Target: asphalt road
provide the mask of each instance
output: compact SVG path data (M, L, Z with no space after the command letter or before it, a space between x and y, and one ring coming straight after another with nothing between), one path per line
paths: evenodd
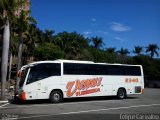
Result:
M160 120L160 89L152 89L146 88L144 94L142 95L130 96L129 98L122 100L116 99L116 97L98 97L90 98L72 99L68 99L63 101L62 103L56 104L49 103L48 101L33 101L27 102L23 104L16 104L4 103L0 105L0 119L5 120L9 120L9 118L29 120L31 119L34 120L43 120L47 119L54 120L135 120L133 119L140 120Z

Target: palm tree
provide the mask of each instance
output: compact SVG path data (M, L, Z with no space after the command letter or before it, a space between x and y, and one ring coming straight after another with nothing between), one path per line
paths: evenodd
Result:
M35 23L36 25L36 20L35 22L34 18L30 17L29 14L31 12L27 11L21 10L20 15L17 20L18 26L17 24L18 28L17 29L19 37L18 53L18 58L17 71L21 68L22 62L22 54L23 50L22 52L23 46L24 38L26 38L28 33L29 36L29 33L30 35L29 30L31 26L30 23ZM19 78L17 76L16 85L16 91L18 88ZM34 43L33 44L34 46Z
M60 33L55 36L54 37L54 44L60 47L62 49L60 50L65 52L65 56L62 56L66 59L78 59L82 50L83 49L89 46L88 43L85 38L81 35L75 32L67 33L69 32L64 32Z
M96 36L97 37L92 37L91 40L93 43L93 47L97 49L101 49L99 48L103 47L104 44L102 38L100 38Z
M16 10L17 10L20 4L21 6L24 1L25 0L0 0L0 16L2 17L0 17L3 21L3 42L2 57L1 74L1 82L2 86L1 95L1 99L5 99L5 85L7 77L8 60L9 49L10 33L10 23L13 19L16 16L14 15Z
M138 55L138 56L142 53L143 49L143 47L137 46L135 46L133 52L134 53Z
M109 47L111 48L107 48L106 51L109 53L114 54L116 49L117 48L115 48Z
M26 60L22 62L27 62L27 60L34 57L34 52L37 45L38 47L39 42L40 42L38 38L37 29L35 24L31 24L30 26L29 24L29 30L26 32L25 33L24 43L23 41L24 45L23 43L24 47L25 48L27 48L25 50L23 49L24 52L23 52L25 56L26 59L24 59Z
M122 61L124 64L125 60L125 56L126 58L127 54L131 53L128 51L128 49L121 48L119 51L116 52L119 53L122 58Z
M23 40L23 34L25 30L26 28L27 30L28 25L27 27L28 24L27 23L28 21L26 19L26 15L27 13L26 12L22 10L20 13L20 15L17 20L18 26L17 30L18 34L19 43L18 46L18 59L17 68L17 72L19 70L22 64L22 54ZM18 89L18 85L19 81L20 78L18 77L16 81L16 91Z
M43 32L43 31L38 28L36 28L36 32L37 38L39 42L39 45L43 45L45 42L45 36Z
M107 62L108 62L112 63L110 62L115 63L116 61L116 59L117 55L115 50L117 49L113 47L108 47L110 48L106 48L107 56Z
M159 49L159 48L157 44L149 44L146 48L146 53L150 52L148 53L150 53L150 57L153 58L155 55L155 53L158 57L159 55L158 51Z
M44 34L45 38L45 42L47 42L51 43L52 41L52 36L54 33L54 31L52 30L46 29Z
M130 53L128 50L128 49L121 48L119 51L117 51L120 55L125 56Z

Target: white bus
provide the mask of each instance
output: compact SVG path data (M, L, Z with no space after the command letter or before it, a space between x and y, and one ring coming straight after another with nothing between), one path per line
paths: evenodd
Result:
M19 77L21 77L19 84L19 88L16 95L22 100L46 99L50 99L51 102L56 103L62 101L63 98L83 97L96 96L116 96L121 99L124 99L127 95L138 94L142 94L144 89L144 81L143 70L141 65L116 64L102 63L95 63L91 61L87 61L65 60L56 60L54 61L42 61L36 62L23 66L19 72Z

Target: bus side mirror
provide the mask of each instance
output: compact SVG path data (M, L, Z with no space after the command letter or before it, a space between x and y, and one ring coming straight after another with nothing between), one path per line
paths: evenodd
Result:
M17 72L16 76L19 77L20 77L20 71L17 71Z
M24 75L24 71L19 71L21 70L18 71L16 76L18 77L22 77Z

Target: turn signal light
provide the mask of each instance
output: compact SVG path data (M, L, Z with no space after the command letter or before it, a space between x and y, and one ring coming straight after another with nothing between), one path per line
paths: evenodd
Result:
M23 92L21 93L21 97L20 97L22 101L25 101L26 99L26 94L27 93Z

